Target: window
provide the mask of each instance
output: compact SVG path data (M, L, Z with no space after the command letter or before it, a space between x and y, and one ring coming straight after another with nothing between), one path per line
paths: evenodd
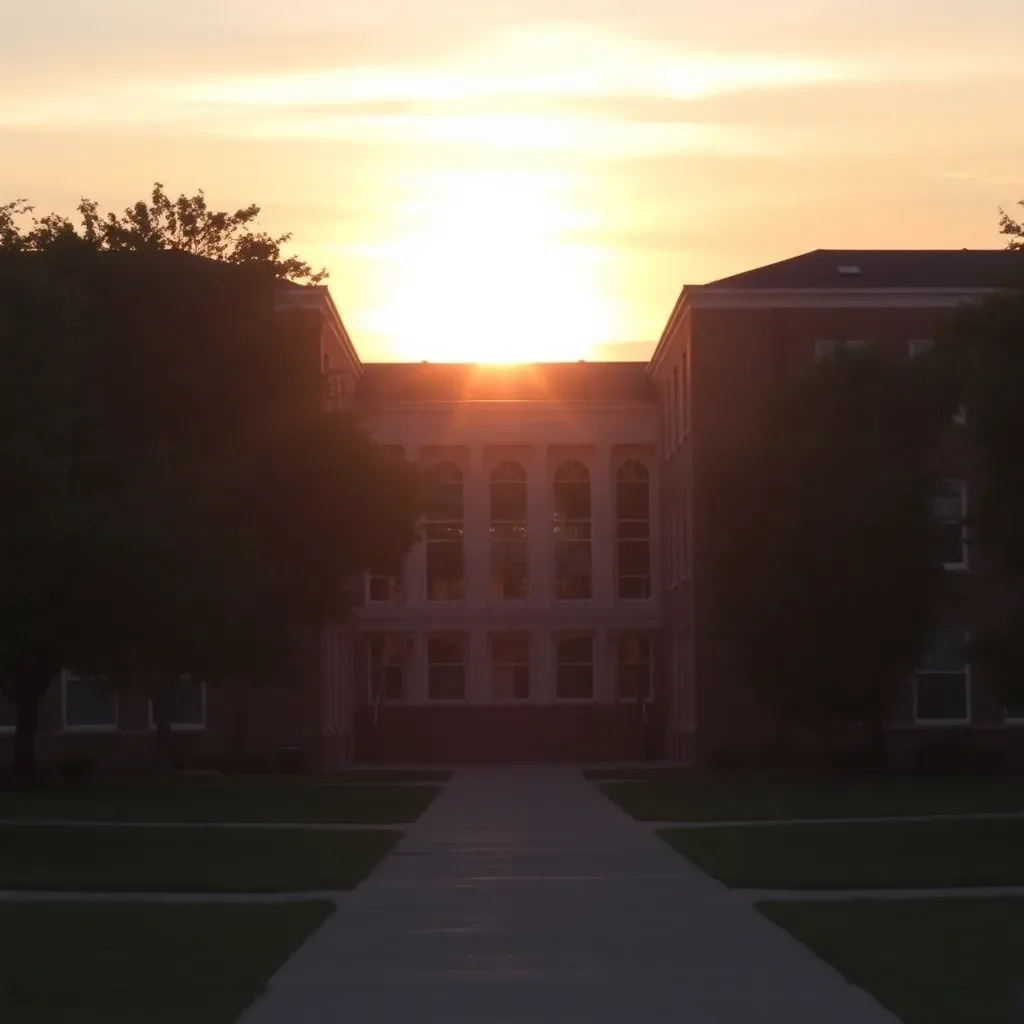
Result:
M116 691L103 676L82 674L66 671L62 678L63 724L65 730L113 731L117 729L118 719L118 700Z
M651 691L651 670L652 666L650 636L643 634L623 634L618 637L616 643L617 652L616 665L618 696L620 700L632 701L649 700Z
M562 637L556 641L556 698L564 700L593 700L593 642L591 636Z
M380 702L401 702L404 696L404 642L403 638L386 635L372 635L369 640L369 663L368 667L369 701L373 706Z
M943 565L948 569L967 569L967 552L965 540L964 522L966 513L966 482L958 480L948 480L943 482L937 495L933 497L931 505L933 514L938 524L939 535L938 544Z
M6 695L0 692L0 733L9 732L13 732L16 725L16 711L13 704Z
M495 700L526 700L529 696L529 640L528 636L506 635L492 635L490 639L490 654L492 695Z
M1024 724L1024 695L1015 695L1007 700L1004 711L1006 721L1016 724Z
M367 601L374 603L392 602L400 598L401 590L400 576L396 575L384 574L369 574L367 581Z
M496 466L491 475L490 486L491 586L491 597L496 600L526 599L528 591L527 506L528 488L526 471L518 462L506 461Z
M916 672L914 696L915 721L919 723L965 723L970 719L969 666L966 660L967 635L962 629L942 629L932 633Z
M168 693L169 719L170 728L176 730L201 730L205 728L206 694L206 687L204 682L191 675L182 675ZM149 728L156 728L153 704L150 700L149 705Z
M442 701L447 700L456 701L465 699L465 650L463 638L457 637L435 637L428 638L427 646L428 664L428 696L430 700Z
M592 597L591 508L590 477L587 467L577 460L567 460L557 468L554 483L554 554L555 596L559 599L588 599Z
M651 597L650 545L650 483L648 470L640 460L631 459L620 465L616 478L616 542L618 595L620 599L646 599Z
M430 601L458 600L464 598L464 550L463 545L464 525L463 480L462 471L454 463L446 462L436 467L434 477L435 482L425 510L427 596Z
M908 352L909 358L913 359L923 355L933 350L934 346L934 342L929 339L921 339L919 340L911 340L908 345Z

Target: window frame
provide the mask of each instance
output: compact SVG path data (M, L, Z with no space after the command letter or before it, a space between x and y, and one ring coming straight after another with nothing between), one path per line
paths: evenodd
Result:
M169 722L169 727L172 732L202 732L206 730L208 718L207 699L207 684L204 679L197 680L200 690L200 704L202 712L202 717L200 723L188 722ZM147 722L148 730L152 732L157 728L153 713L153 704L152 699L147 699Z
M108 723L76 724L68 723L68 711L67 688L69 681L83 681L83 676L74 670L64 669L61 673L60 687L61 697L61 723L63 732L72 733L89 733L93 734L114 733L118 731L120 726L120 695L116 688L112 687L110 693L113 712L113 721Z
M641 458L631 457L622 461L616 469L613 482L614 490L614 574L615 600L635 602L652 600L654 595L654 549L652 533L653 525L653 500L654 490L651 469ZM646 519L622 516L620 496L620 485L638 483L642 479L646 486ZM621 547L625 545L646 546L647 575L632 573L624 575L622 571ZM622 593L623 582L629 580L647 581L645 591L641 596L626 595ZM633 524L638 530L641 523L646 525L646 536L626 536L620 531L624 523ZM622 475L632 467L639 467L643 472L643 477Z
M973 696L971 664L965 653L962 670L933 670L923 671L915 667L913 685L913 719L915 728L940 728L954 726L962 727L971 725L973 721ZM919 678L922 675L934 676L939 675L964 676L965 715L963 718L923 718L918 714L919 696ZM965 651L971 641L969 631L955 627L941 627L934 632L960 632Z
M553 637L554 685L554 698L556 703L565 704L594 704L596 699L595 654L595 637L592 632L580 631L559 633ZM586 665L590 671L590 696L564 696L559 693L559 670L563 665L569 669ZM588 640L590 656L589 662L573 661L562 662L559 656L562 643L575 640Z
M651 703L654 696L654 648L652 636L647 632L623 631L615 636L615 672L616 702L628 704ZM627 696L623 693L621 671L625 667L633 667L646 664L647 672L646 688L642 698L638 698L635 694ZM633 641L640 641L646 649L646 660L624 661L622 655L624 644Z
M467 636L461 633L440 631L425 636L426 690L426 702L431 705L441 705L445 704L458 705L466 704L468 700L468 668L469 648ZM452 667L457 665L461 669L462 683L462 693L461 697L441 696L436 697L431 694L431 668L436 667ZM461 656L461 662L435 662L431 660L431 644L436 641L457 642Z
M529 600L530 596L529 502L529 478L527 469L519 460L510 458L499 461L492 469L488 477L488 528L489 534L488 557L488 599L498 602L520 602ZM497 553L502 550L505 564L509 562L507 554L514 547L521 547L523 568L522 583L522 593L517 595L495 594L495 582L498 577L496 570L498 561ZM495 486L510 485L522 486L522 518L500 518L495 516ZM521 535L515 536L517 529Z
M438 477L432 484L436 488L441 485L454 483L454 478L445 479L440 475L454 470L458 474L459 492L459 518L434 517L429 506L424 514L424 579L427 603L447 604L466 600L468 586L466 548L466 473L455 460L445 459L436 463L431 470ZM430 571L432 546L435 550L442 545L455 549L455 540L442 536L431 537L431 527L443 531L448 529L457 531L461 570L457 591L452 597L434 597Z
M404 638L381 632L371 632L366 634L368 638L366 664L366 693L369 706L376 705L376 696L374 690L374 670L379 668L381 677L381 704L403 704L407 702L406 669L407 662L406 649L407 642ZM399 671L400 695L396 698L388 695L386 670L395 668ZM383 646L382 655L387 655L388 644L394 644L398 649L398 662L387 661L385 656L378 664L374 659L374 646L377 642Z
M960 499L960 515L958 520L941 518L933 513L936 523L943 526L951 526L958 522L960 529L960 538L961 560L957 562L942 561L943 570L954 572L970 572L970 566L966 522L968 511L968 483L965 479L951 478L944 478L941 483L942 488L949 487L958 491Z
M554 601L563 602L588 602L594 600L595 592L594 567L593 506L594 496L591 469L582 459L571 457L559 461L551 481L552 517L552 543L551 584ZM585 544L587 554L587 594L583 596L575 595L564 595L559 592L559 581L583 578L559 574L559 548L581 547ZM580 482L585 479L587 488L587 518L569 517L560 512L557 496L559 483ZM568 527L586 527L586 538L561 539L556 535L559 524ZM563 471L572 467L574 472L577 466L586 476L562 477Z
M522 704L531 700L531 655L532 651L531 636L530 632L504 631L495 631L487 634L488 654L488 667L491 702L498 704ZM495 669L516 669L524 667L526 674L526 693L522 695L503 696L498 694L495 684ZM521 641L525 647L524 657L520 660L495 660L495 640L512 640ZM515 689L516 682L513 677L513 692Z

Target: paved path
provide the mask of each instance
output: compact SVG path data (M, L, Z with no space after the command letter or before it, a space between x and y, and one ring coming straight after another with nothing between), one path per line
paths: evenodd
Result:
M737 896L701 874L567 767L461 770L391 855L274 977L266 994L244 1016L241 1024L399 1024L719 1024L894 1024L894 1018Z

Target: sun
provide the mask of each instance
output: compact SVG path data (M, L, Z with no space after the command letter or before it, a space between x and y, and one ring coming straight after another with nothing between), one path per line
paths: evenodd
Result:
M422 192L407 211L416 226L413 232L389 246L393 261L387 302L375 318L378 330L390 337L397 359L505 363L587 359L597 344L609 340L615 310L601 283L601 251L573 239L571 233L584 215L573 208L567 179L533 172L478 171L440 174L422 181Z

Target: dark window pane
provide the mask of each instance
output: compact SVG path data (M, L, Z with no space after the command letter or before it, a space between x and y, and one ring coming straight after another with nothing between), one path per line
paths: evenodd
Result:
M567 637L558 640L556 646L557 660L559 664L568 663L577 663L584 662L589 664L592 660L592 638L585 636L580 637Z
M462 664L464 659L463 644L457 637L430 637L428 641L428 661L431 665L444 664Z
M65 706L64 710L65 724L70 727L116 727L117 723L116 694L101 676L81 676L69 674L66 679L65 688Z
M626 520L617 522L617 535L619 539L634 539L647 540L650 536L650 523L646 520Z
M591 577L587 576L558 576L555 581L555 594L557 599L564 600L588 600L592 598Z
M204 722L204 713L203 686L202 682L191 677L183 677L175 689L172 700L171 709L171 724L182 726L201 726Z
M426 568L428 600L457 600L462 598L464 590L464 554L462 540L446 541L433 540L427 542L426 561Z
M529 638L525 636L492 636L491 641L491 654L492 662L499 663L527 663L529 656Z
M492 562L491 597L496 600L509 599L523 599L527 596L528 582L527 547L526 543L518 540L510 541L492 541Z
M490 520L517 521L525 521L527 517L527 486L525 482L513 481L492 481L491 486Z
M617 486L617 518L622 519L648 519L650 511L649 494L649 487L647 481L618 481Z
M649 577L618 577L618 598L625 600L645 600L651 597L651 582Z
M632 700L645 699L649 697L650 685L650 667L646 664L620 664L617 671L619 695L621 699Z
M587 522L567 522L563 520L556 520L554 527L554 534L556 541L576 540L587 541L591 540L591 524Z
M425 528L425 537L428 541L435 540L441 540L460 541L463 536L463 528L461 524L428 524Z
M384 576L371 576L369 580L369 600L375 602L385 602L393 600L398 595L399 587L399 581L396 577Z
M967 637L962 629L938 629L928 635L926 646L919 660L919 669L924 672L966 672L966 657Z
M963 565L965 560L963 537L963 526L959 523L943 523L937 524L940 561L945 565Z
M558 664L556 674L556 696L560 699L593 699L593 670L591 665L568 665Z
M554 485L554 499L556 512L568 519L578 519L589 520L591 516L590 480L578 481L556 481Z
M428 698L432 700L461 700L465 698L465 683L464 668L461 664L457 665L437 665L431 664L428 669Z
M915 686L916 718L922 721L965 721L968 716L967 679L966 673L936 673L918 672Z
M16 722L15 708L12 703L2 694L0 694L0 729L7 729L15 727Z
M620 541L617 546L618 550L618 573L623 576L646 576L650 574L650 547L646 541Z

